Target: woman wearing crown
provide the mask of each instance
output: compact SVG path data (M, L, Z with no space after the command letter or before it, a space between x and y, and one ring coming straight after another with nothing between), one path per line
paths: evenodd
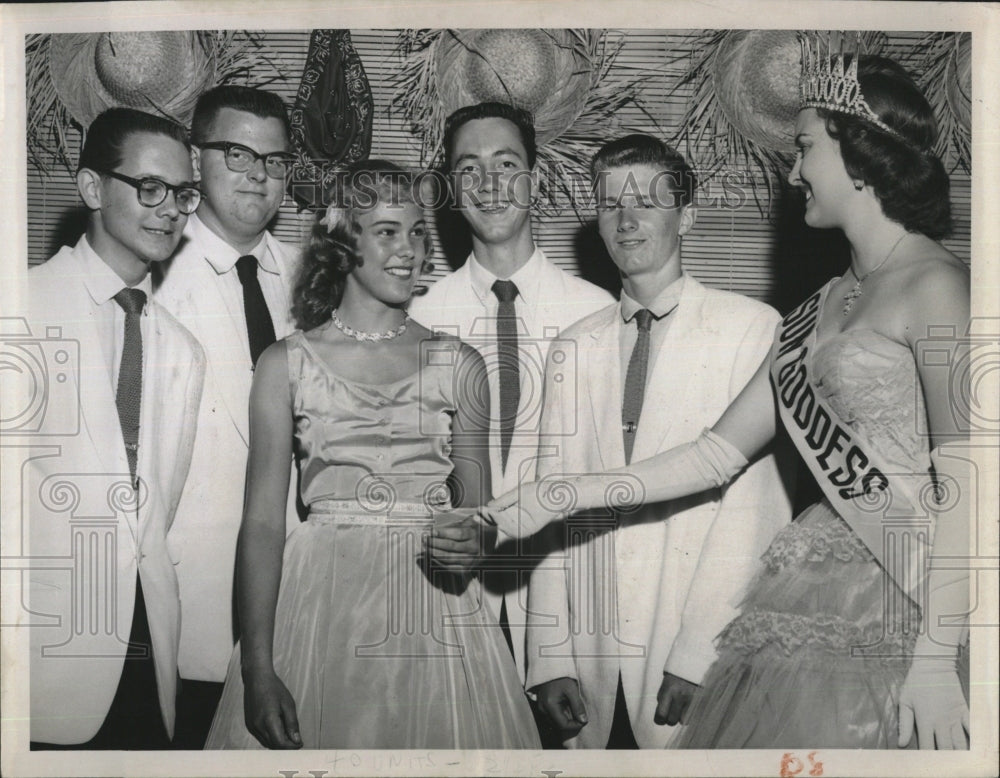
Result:
M842 229L851 246L850 271L826 284L780 322L770 357L718 422L695 441L621 470L642 480L647 501L673 499L730 482L773 439L779 418L825 494L774 539L736 617L717 638L718 657L687 711L673 745L686 748L882 748L912 746L943 749L968 748L968 705L959 681L958 662L967 633L961 624L968 610L968 574L931 563L968 554L969 470L962 443L968 429L949 393L962 388L947 366L963 356L958 339L969 330L969 275L963 264L936 241L949 227L948 177L932 149L937 129L931 108L903 68L881 57L822 57L805 53L796 129L797 159L788 179L805 194L805 220L810 227ZM575 511L604 506L614 509L626 490L613 488L620 472L529 484L492 502L482 517L511 535L527 535L560 516L567 484L573 491ZM943 330L959 337L928 343L928 335Z

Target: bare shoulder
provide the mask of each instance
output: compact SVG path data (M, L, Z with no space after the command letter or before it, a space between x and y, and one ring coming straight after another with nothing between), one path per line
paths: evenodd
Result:
M412 333L412 337L421 342L428 340L435 339L443 340L450 336L436 332L411 316L407 320L406 325L408 330Z
M900 290L906 297L912 299L912 307L923 307L927 306L948 308L957 303L962 303L967 309L970 292L970 272L966 265L953 254L940 246L935 246L936 250L926 252L914 257L905 274L901 277Z
M286 339L281 339L265 349L261 354L254 369L253 387L273 387L277 384L285 385L288 380L287 346Z
M970 311L970 271L962 261L938 244L933 247L913 257L899 277L896 298L906 330L907 339L924 337L929 326L953 325L964 327L968 320Z
M467 343L456 338L451 338L458 343L457 347L460 359L464 361L470 361L474 363L484 362L483 358L479 351Z

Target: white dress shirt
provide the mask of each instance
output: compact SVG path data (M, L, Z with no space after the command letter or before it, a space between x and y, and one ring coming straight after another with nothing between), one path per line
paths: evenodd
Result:
M128 286L112 268L103 261L83 237L79 243L80 255L83 261L83 281L93 304L93 317L97 326L112 388L116 390L124 343L124 327L126 312L113 298ZM149 342L150 310L148 303L152 296L152 286L148 273L135 288L145 292L147 303L140 318L140 328L144 345Z
M616 302L608 292L555 266L537 246L530 259L510 278L519 290L514 303L518 332L520 400L506 467L502 468L499 420L499 380L496 317L499 301L490 288L497 279L472 254L461 268L435 283L425 296L413 298L409 310L415 320L429 329L453 334L478 349L488 369L491 407L490 432L490 461L493 495L499 495L524 482L534 480L537 463L545 364L551 349L558 348L567 352L566 365L575 365L576 344L562 337L574 322ZM502 604L505 600L516 662L523 681L525 671L524 642L527 573L533 562L529 557L519 575L498 570L484 575L484 598L497 618ZM497 551L504 554L519 553L506 542ZM575 383L575 374L566 378Z
M243 287L236 270L236 263L242 255L201 221L195 213L189 217L190 230L204 251L205 258L219 276L220 283L229 290L223 294L230 318L241 323L244 333L246 329L246 319L243 303ZM289 294L286 286L290 280L283 277L268 244L266 232L255 247L248 253L256 258L258 263L258 280L278 338L283 336L281 323L288 317L288 306ZM249 341L246 342L247 359L250 360Z
M684 285L683 275L661 291L648 306L644 306L629 296L623 289L621 293L621 314L624 325L621 330L620 342L621 370L621 387L625 386L629 362L638 337L638 327L632 323L639 310L646 308L652 313L653 318L650 330L649 360L647 364L646 386L653 372L660 350L674 317L671 315L677 307Z

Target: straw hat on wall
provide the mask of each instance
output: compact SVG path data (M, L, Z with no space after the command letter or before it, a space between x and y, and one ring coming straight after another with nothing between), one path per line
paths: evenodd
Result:
M441 161L443 128L446 118L458 108L483 102L503 102L523 108L533 114L536 133L539 206L544 211L578 207L576 183L587 181L590 157L602 144L623 133L622 110L633 103L648 117L639 95L644 75L636 68L617 70L613 67L624 44L623 34L601 30L573 29L404 30L398 37L403 66L392 80L395 90L391 107L400 111L421 144L421 162L429 167ZM654 126L630 127L629 131L657 131Z
M730 30L692 33L689 38L692 50L703 52L675 88L688 87L692 90L687 110L679 122L670 142L685 145L688 158L703 172L702 180L706 184L717 174L726 169L748 174L750 186L762 211L769 209L772 193L790 167L793 154L793 128L799 104L798 86L801 67L800 30ZM851 52L861 50L868 53L878 53L884 44L884 33L870 31L857 34L833 32L810 33Z
M797 31L784 30L735 31L721 40L712 69L712 81L720 108L729 122L737 131L763 148L774 151L787 151L792 148L794 123L799 103L800 44Z
M76 168L73 138L79 129L85 130L96 115L110 106L124 105L168 116L188 125L198 94L218 84L233 83L262 86L288 79L267 49L262 33L218 29L213 31L70 34L33 33L25 36L25 65L28 155L33 167L48 176L53 163L59 162L71 176Z
M577 46L570 30L510 29L483 29L479 30L446 30L436 53L436 69L438 93L445 116L462 107L485 102L504 102L526 109L534 116L537 144L543 145L557 137L570 126L583 110L589 96L593 63Z
M49 73L57 94L74 119L85 129L102 111L115 106L125 106L168 117L186 126L190 121L198 96L216 83L216 54L195 32L115 32L87 34L52 34L49 44Z

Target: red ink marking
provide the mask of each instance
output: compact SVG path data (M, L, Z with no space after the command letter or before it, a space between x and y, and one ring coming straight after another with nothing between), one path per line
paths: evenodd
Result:
M781 759L779 776L782 778L790 778L799 774L802 770L804 765L801 760L796 757L791 753L784 753Z
M791 778L800 774L805 766L801 759L790 752L785 752L781 759L779 776L782 778ZM823 763L815 759L818 752L813 751L806 755L809 765L809 770L808 775L813 776L823 776Z

